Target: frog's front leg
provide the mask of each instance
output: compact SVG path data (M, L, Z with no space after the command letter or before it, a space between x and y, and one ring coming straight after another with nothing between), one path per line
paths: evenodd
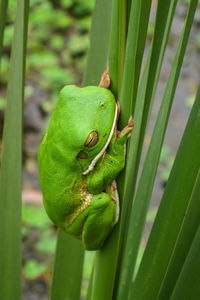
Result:
M133 129L133 121L131 117L128 124L121 132L116 133L115 131L108 148L101 159L97 163L93 170L87 175L86 180L86 184L88 189L90 193L95 194L99 193L106 189L113 181L124 167L125 161L125 144Z

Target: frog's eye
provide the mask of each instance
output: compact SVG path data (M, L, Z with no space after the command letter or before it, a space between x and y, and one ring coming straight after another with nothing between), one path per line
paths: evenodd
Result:
M80 151L78 155L77 156L78 158L83 159L87 159L88 157L87 153L83 152L85 151Z
M99 139L99 135L97 131L92 131L88 136L84 144L85 147L90 148L96 145Z

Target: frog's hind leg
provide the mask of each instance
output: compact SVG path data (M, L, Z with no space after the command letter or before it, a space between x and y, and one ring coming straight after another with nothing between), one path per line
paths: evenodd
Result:
M117 211L116 206L117 208L116 202L112 198L110 194L104 193L93 195L90 207L87 209L90 209L87 218L86 218L82 235L83 242L86 250L96 250L100 248L110 233L112 229L116 223L116 215Z

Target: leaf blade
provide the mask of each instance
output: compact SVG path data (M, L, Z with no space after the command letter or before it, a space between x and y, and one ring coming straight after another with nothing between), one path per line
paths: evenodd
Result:
M177 282L172 295L170 299L181 299L185 300L190 298L191 299L198 299L200 291L200 258L199 254L200 242L200 225L198 228L192 244L180 275Z
M53 280L51 292L51 300L68 299L72 299L76 300L80 299L81 286L83 262L84 258L84 252L81 241L78 240L68 235L63 231L59 230L57 241L56 255L55 258Z
M29 1L18 0L18 2L15 25L15 31L12 46L10 69L9 80L7 94L7 104L4 125L3 135L2 162L0 180L0 242L1 246L0 261L0 299L21 299L21 282L20 278L21 272L21 191L22 169L22 137L24 88L25 66L25 59L28 19ZM12 182L12 189L7 183Z
M196 179L200 165L200 158L197 153L200 146L200 119L199 115L200 101L200 90L199 90L195 104L193 108L186 128L169 178L151 233L134 285L131 291L130 299L141 297L144 299L156 299L157 296L168 266L169 260L172 254L185 214ZM184 189L182 188L183 184L184 182ZM187 171L189 167L190 172Z
M1 63L2 52L3 42L4 32L6 17L7 10L8 4L8 0L1 0L0 3L0 65Z
M200 170L197 177L197 178L188 206L178 238L172 255L170 259L168 268L162 284L161 289L159 293L158 299L169 299L172 293L174 286L178 285L177 279L184 268L185 260L187 260L187 256L190 251L191 246L194 238L199 226L200 214L199 200L200 188ZM188 273L191 275L193 272Z
M109 43L108 43L110 35L110 28L111 0L107 1L105 0L101 1L97 0L93 14L91 29L91 37L90 48L88 54L87 65L85 74L84 79L84 85L98 85L100 81L101 76L105 70L107 62L108 48Z

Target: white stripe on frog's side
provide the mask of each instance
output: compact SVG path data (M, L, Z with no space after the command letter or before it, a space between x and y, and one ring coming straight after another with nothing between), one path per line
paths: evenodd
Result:
M86 170L81 174L86 175L91 171L92 171L96 163L106 150L111 140L112 136L114 132L115 127L117 119L118 112L118 108L116 104L115 113L115 114L112 127L110 133L110 134L106 143L102 149L94 158L90 164L87 170Z

